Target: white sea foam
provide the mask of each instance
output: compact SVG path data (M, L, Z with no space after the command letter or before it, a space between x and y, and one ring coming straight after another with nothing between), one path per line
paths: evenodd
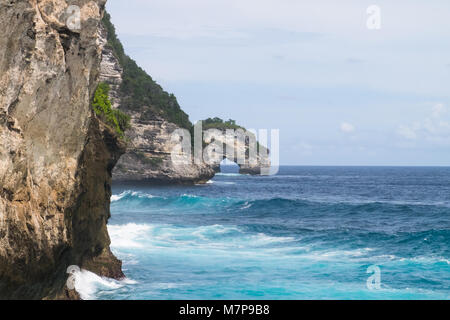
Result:
M164 290L178 288L182 287L187 286L187 284L179 283L175 283L161 282L159 283L154 283L150 286L153 287L155 289L160 290Z
M237 184L235 182L227 181L216 181L215 183L219 185L233 185Z
M362 248L351 250L325 250L317 248L310 246L311 247L295 248L290 248L295 250L298 249L304 249L304 252L299 255L303 259L307 259L315 261L342 261L343 258L348 259L356 259L359 261L372 261L375 257L369 257L368 254L375 249L369 248Z
M262 245L276 243L283 243L295 241L295 238L291 237L277 237L269 236L265 234L261 233L258 234L253 236L249 239L254 241L252 242L257 245Z
M117 195L112 195L111 198L111 202L119 201L121 199L126 196L129 192L125 191L127 192L122 192L121 194Z
M118 195L112 195L111 198L111 202L115 202L120 200L125 197L129 195L136 197L143 198L154 198L154 196L150 194L135 191L131 191L130 190L122 192Z
M249 203L247 200L242 207L241 206L240 210L250 209L248 208L252 207L252 203Z
M440 256L418 256L420 257L403 258L397 259L401 262L410 262L424 264L428 264L445 263L450 265L450 260L447 258Z
M117 248L138 248L143 246L142 239L149 233L152 228L152 226L145 224L140 224L130 223L125 225L109 225L108 228L109 234L113 242L113 246Z
M178 227L170 225L160 225L138 224L131 223L124 225L112 225L108 227L112 243L113 250L130 249L141 249L156 250L160 249L169 250L179 250L180 248L199 249L229 250L233 249L240 249L245 247L256 248L261 248L267 245L286 243L297 240L292 237L280 237L272 236L262 233L253 234L246 232L238 227L234 226L215 225L191 227Z
M75 281L75 289L80 295L81 299L86 300L95 300L98 292L103 291L111 291L116 290L126 285L136 284L137 282L130 279L126 279L119 281L105 277L101 277L89 271L81 269L81 270L74 273Z
M298 244L292 245L292 243L301 240L296 237L290 237L274 236L263 233L249 233L236 226L213 225L190 227L179 227L171 225L131 224L122 225L112 225L108 227L111 238L113 250L131 250L135 249L146 250L182 251L187 250L217 250L229 252L246 254L250 249L253 255L279 254L293 256L301 256L306 259L321 260L333 260L345 257L356 259L372 259L368 254L374 249L370 248L360 248L352 250L326 250L313 247L309 248ZM137 259L127 259L123 256L125 260L135 261Z
M212 184L216 183L215 182L214 180L210 180L205 183L196 183L195 186L204 186L202 187Z
M200 197L195 195L189 194L183 194L182 197L185 198L191 198L195 199L196 198L200 198Z

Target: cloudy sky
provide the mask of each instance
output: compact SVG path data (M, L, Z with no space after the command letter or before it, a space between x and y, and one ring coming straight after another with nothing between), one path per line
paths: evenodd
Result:
M234 119L248 128L263 129L280 129L280 160L282 164L321 165L450 165L450 0L370 0L319 0L311 1L287 0L109 0L107 7L128 54L168 91L174 93L193 121L215 116ZM369 30L367 9L371 4L380 7L381 30Z

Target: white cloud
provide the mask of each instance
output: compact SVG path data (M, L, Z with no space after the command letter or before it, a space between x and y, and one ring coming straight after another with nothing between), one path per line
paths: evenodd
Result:
M340 126L341 131L345 133L351 133L355 131L355 127L351 124L347 122L342 122Z
M410 140L423 139L429 142L442 143L446 144L450 143L450 119L447 108L442 103L438 103L432 107L430 115L421 121L413 123L409 125L400 125L397 130L397 133L404 138Z
M397 133L401 136L409 140L415 140L417 137L416 131L407 126L402 125L398 127Z
M441 116L447 112L446 108L442 103L438 103L433 107L432 116L436 118Z

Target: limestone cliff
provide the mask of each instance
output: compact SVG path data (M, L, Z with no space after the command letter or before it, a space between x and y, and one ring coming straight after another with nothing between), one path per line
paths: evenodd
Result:
M106 0L87 1L41 0L0 0L0 127L0 298L65 298L76 296L65 289L66 269L69 265L76 265L102 275L118 278L122 277L121 264L110 252L106 224L110 215L111 175L114 166L125 148L113 131L96 119L90 103L98 81L101 53L99 37L99 26ZM67 26L69 4L75 4L80 8L81 28L74 30Z
M180 127L167 121L163 118L155 115L153 119L141 119L138 113L133 113L131 117L131 129L127 131L126 135L130 142L126 153L119 161L113 173L115 181L139 181L157 184L182 184L205 183L213 177L215 172L211 167L204 164L202 165L190 164L174 166L171 157L171 153L175 145L171 139L171 134Z
M235 120L228 120L234 123L231 127L227 128L224 121L218 118L204 120L204 140L206 147L204 153L206 160L216 172L220 172L220 164L222 160L227 159L238 164L240 173L254 175L269 174L271 165L270 155L270 151L259 143L256 136L253 132L235 124Z
M180 108L174 96L167 93L155 82L126 55L121 44L116 35L108 14L106 14L103 23L101 42L103 49L100 80L109 84L113 107L117 108L131 116L131 127L126 133L126 139L128 143L126 154L122 156L114 170L113 177L115 181L143 181L149 183L155 183L166 184L170 183L187 184L206 182L214 176L214 169L205 164L195 164L180 166L174 166L171 160L171 152L174 144L171 140L171 135L176 129L192 127L187 115Z

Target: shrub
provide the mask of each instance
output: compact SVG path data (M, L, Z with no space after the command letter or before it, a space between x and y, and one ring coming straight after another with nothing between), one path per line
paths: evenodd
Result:
M97 88L95 92L92 106L97 116L103 120L107 124L112 127L121 138L124 138L124 133L130 126L130 116L116 109L113 109L111 102L109 98L109 94L110 88L108 84L104 83L100 83Z
M224 130L225 129L242 129L246 130L244 128L238 125L237 125L235 120L230 119L227 121L222 120L221 118L216 117L214 118L209 118L203 121L202 126L203 126L203 130L211 129L212 128Z

